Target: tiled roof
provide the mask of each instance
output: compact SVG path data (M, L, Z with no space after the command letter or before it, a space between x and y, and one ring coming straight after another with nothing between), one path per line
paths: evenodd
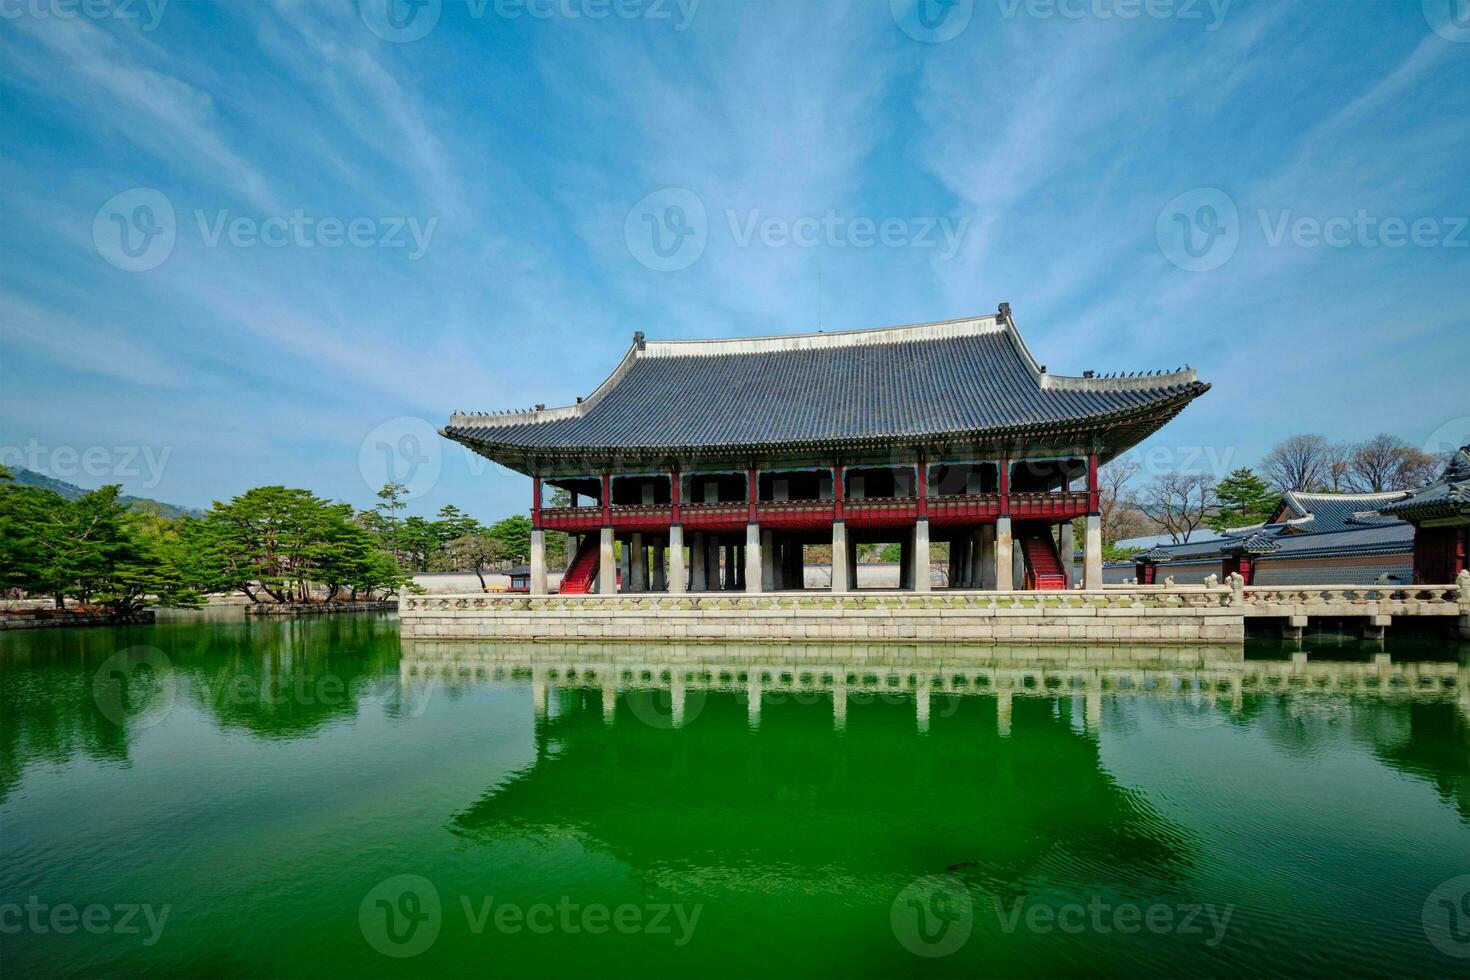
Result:
M1401 500L1379 508L1383 514L1399 518L1420 519L1458 515L1470 516L1470 446L1464 446L1457 451L1439 480L1420 490L1414 491Z
M1351 528L1330 532L1278 535L1258 534L1245 538L1229 538L1175 545L1161 545L1135 557L1157 562L1184 561L1218 556L1243 550L1250 553L1269 554L1271 558L1326 557L1409 552L1413 548L1414 527L1403 520L1382 525Z
M1407 496L1405 491L1394 491L1379 493L1315 493L1288 491L1284 498L1288 508L1300 518L1311 517L1310 522L1295 524L1296 529L1314 532L1327 532L1347 529L1353 527L1383 524L1388 520L1377 513L1384 505Z
M1074 378L1050 374L1033 359L1003 306L1000 314L966 320L875 330L716 341L645 341L640 333L618 369L588 398L573 406L507 414L455 414L444 434L488 456L652 451L669 452L695 448L790 447L842 444L880 445L957 434L982 438L1065 428L1105 427L1121 419L1138 429L1130 443L1159 427L1207 388L1190 369L1151 375Z

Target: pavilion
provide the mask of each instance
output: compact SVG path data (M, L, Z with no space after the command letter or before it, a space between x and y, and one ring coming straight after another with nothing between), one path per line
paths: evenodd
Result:
M1070 377L1051 373L1031 355L1004 303L994 315L911 326L743 339L654 342L638 331L620 365L588 396L567 407L504 413L455 414L441 434L533 480L530 592L546 593L545 531L567 532L569 558L561 592L768 591L802 588L803 546L831 545L833 592L855 590L857 544L897 541L902 555L901 588L931 590L930 542L949 543L945 584L958 589L1068 588L1073 549L1072 520L1084 519L1083 587L1102 587L1098 467L1156 431L1208 388L1191 369L1142 374ZM567 506L544 505L547 485L567 494Z

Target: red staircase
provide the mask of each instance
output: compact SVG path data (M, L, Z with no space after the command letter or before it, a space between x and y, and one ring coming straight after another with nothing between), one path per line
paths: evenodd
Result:
M1018 541L1025 558L1025 585L1028 590L1064 590L1068 589L1067 576L1048 525L1021 528ZM1065 533L1070 533L1070 526L1064 525Z
M591 592L598 572L600 552L600 541L598 535L585 535L572 563L563 576L559 591L563 594L586 594Z

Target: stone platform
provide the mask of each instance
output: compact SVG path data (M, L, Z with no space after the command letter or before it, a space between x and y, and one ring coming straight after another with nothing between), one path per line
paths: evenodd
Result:
M946 643L1071 642L1098 644L1243 643L1246 611L1237 591L1219 587L1170 592L1144 589L1058 592L997 592L987 591L727 594L659 594L508 596L491 594L403 596L399 605L402 635L410 639L557 641L625 641L781 643L870 641Z

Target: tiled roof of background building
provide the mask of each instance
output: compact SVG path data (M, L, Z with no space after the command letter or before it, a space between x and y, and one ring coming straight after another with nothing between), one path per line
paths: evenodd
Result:
M1470 445L1458 450L1438 481L1420 490L1414 491L1401 500L1380 508L1383 514L1399 518L1419 519L1470 513Z

